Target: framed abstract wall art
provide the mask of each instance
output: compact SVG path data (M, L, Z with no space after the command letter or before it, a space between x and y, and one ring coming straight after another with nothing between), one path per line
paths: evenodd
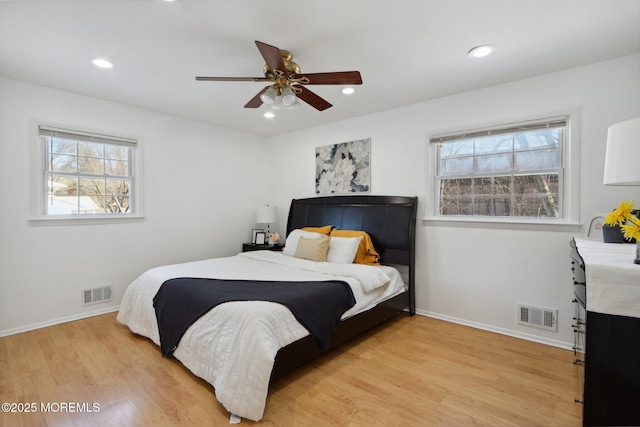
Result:
M316 194L370 192L370 155L371 139L366 139L358 140L320 147L316 147Z

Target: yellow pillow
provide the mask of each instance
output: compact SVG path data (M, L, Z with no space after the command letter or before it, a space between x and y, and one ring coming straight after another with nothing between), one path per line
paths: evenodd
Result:
M370 237L367 232L354 230L345 230L333 229L330 234L331 236L338 237L362 237L359 247L354 260L354 263L370 265L379 265L379 254L376 252Z
M303 227L302 230L306 231L319 233L328 236L330 234L332 227L331 225L325 225L327 226L317 227Z
M323 236L318 238L309 238L301 237L299 238L294 257L315 261L320 262L326 262L329 245L331 238L328 236Z

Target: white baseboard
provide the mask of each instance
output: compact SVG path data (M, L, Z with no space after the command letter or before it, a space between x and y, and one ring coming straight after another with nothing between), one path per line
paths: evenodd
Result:
M517 338L542 344L568 350L573 350L573 343L550 339L504 328L500 328L494 326L471 321L424 310L416 310L416 314L434 318L441 320L450 322L483 330Z
M76 315L68 316L23 326L21 327L3 330L0 331L0 337L12 335L42 328L72 321L109 313L114 312L119 310L119 305L117 306L112 306L105 308L81 313Z

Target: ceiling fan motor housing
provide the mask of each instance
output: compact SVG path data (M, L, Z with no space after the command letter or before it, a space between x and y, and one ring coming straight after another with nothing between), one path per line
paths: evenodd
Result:
M298 74L300 74L300 68L296 62L292 61L292 55L288 50L280 50L285 65L285 69L287 76L283 77L294 77ZM277 77L267 64L265 64L263 70L265 77L269 79L277 79Z

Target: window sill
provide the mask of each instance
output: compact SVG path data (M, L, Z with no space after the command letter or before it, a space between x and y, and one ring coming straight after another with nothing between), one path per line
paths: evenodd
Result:
M567 231L565 232L580 232L582 224L565 220L521 219L466 217L427 217L422 219L423 224L429 226L441 226L456 227L479 228L509 229L526 230Z
M128 223L145 221L146 217L143 215L100 215L90 216L68 215L57 215L54 217L33 217L28 220L30 226L36 226L67 225L86 225Z

